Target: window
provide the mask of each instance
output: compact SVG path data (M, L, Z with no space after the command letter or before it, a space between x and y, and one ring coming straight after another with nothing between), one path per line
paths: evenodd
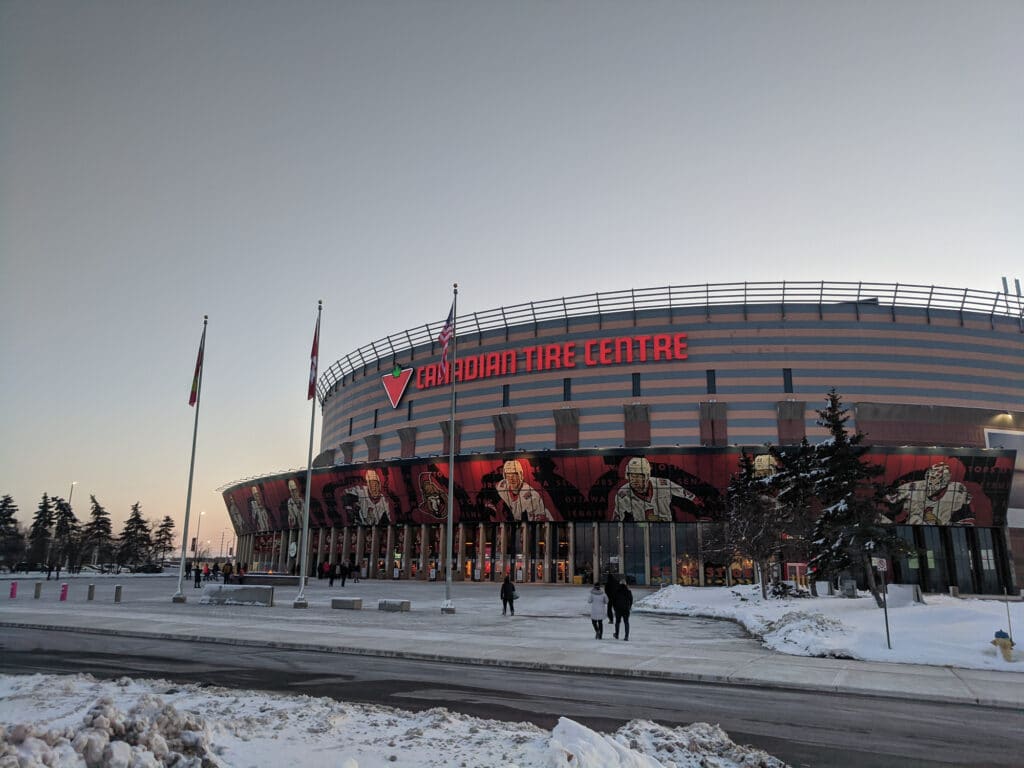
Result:
M572 400L572 395L571 378L563 378L563 401L568 402Z
M632 373L632 396L635 398L641 397L641 377L640 373Z
M348 435L351 436L353 432L353 417L350 417L348 427Z
M502 407L509 407L510 403L510 385L504 384L502 387Z
M792 368L783 368L783 377L784 393L793 393L794 391L793 387Z
M710 395L713 394L717 394L716 376L716 372L714 369L706 370L706 393Z
M410 421L413 419L413 400L409 400L407 403L407 420Z
M375 408L373 414L373 428L376 429L378 425L378 421L379 409Z

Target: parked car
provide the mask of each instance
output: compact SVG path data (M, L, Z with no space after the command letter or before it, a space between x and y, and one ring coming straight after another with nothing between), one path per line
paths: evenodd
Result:
M144 564L138 565L131 568L130 571L134 573L163 573L163 567L157 563L146 563Z
M15 572L23 572L28 573L34 571L41 571L45 570L43 564L39 563L31 563L27 561L19 562L15 567Z

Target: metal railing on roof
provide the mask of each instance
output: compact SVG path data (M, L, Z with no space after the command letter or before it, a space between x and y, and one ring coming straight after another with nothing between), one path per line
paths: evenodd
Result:
M787 305L818 305L820 315L826 305L852 304L859 316L859 305L888 306L894 320L898 308L924 308L929 320L931 310L950 310L960 313L961 323L965 314L984 315L993 323L996 316L1014 318L1024 333L1024 303L1020 297L1005 293L946 287L864 282L783 282L744 282L631 289L558 298L503 307L458 316L456 324L460 337L467 333L482 334L489 331L531 326L536 330L542 323L556 321L568 323L569 318L591 316L598 317L651 310L702 308L709 319L713 307L730 306L780 305L784 319ZM320 377L317 388L319 402L323 403L331 388L345 376L387 356L394 360L403 353L426 344L434 345L445 322L440 320L396 333L367 344L337 360Z

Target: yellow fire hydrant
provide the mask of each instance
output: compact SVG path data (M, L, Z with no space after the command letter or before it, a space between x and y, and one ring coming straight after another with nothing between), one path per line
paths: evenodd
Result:
M1015 644L1010 638L1008 634L1003 629L995 632L995 636L991 644L999 648L1005 661L1009 662L1013 661L1012 656L1012 650Z

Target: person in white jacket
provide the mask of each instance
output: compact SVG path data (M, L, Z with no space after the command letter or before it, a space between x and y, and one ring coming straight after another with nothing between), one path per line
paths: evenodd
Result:
M603 639L603 624L607 611L607 597L601 587L600 582L595 582L591 591L588 596L588 603L590 606L590 614L595 634L596 639Z

